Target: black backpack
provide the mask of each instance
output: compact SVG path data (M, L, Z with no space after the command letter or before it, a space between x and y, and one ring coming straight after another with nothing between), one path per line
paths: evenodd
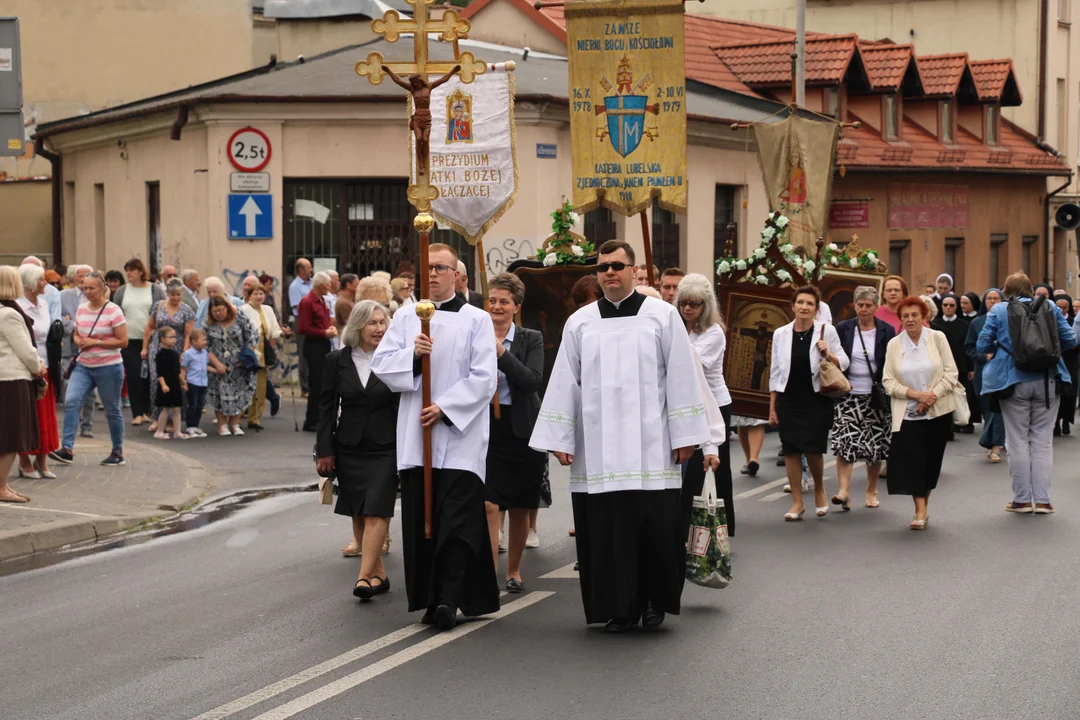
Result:
M1007 314L1010 339L1013 347L1012 358L1018 370L1033 372L1046 372L1056 367L1061 357L1061 350L1056 317L1053 304L1041 296L1030 302L1008 301Z

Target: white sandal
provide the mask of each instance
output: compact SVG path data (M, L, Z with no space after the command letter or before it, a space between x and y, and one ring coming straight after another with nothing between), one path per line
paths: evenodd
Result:
M826 516L829 512L829 506L823 507L817 507L816 510L817 517L821 518Z

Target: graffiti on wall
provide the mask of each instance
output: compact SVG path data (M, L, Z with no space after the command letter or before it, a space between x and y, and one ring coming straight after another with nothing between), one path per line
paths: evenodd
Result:
M485 258L487 271L489 276L497 275L498 273L506 271L510 264L516 260L530 257L536 255L536 248L533 240L524 238L518 239L506 238L500 241L493 242L490 247L486 247Z
M277 385L289 385L296 384L297 380L296 374L299 360L298 348L295 337L286 337L279 341L278 364L270 373L273 380ZM282 285L279 278L263 270L253 269L235 270L225 267L221 272L221 278L226 287L226 291L235 296L241 296L244 279L249 275L260 276L264 274L269 274L273 282L271 290L279 309L282 307L280 293Z

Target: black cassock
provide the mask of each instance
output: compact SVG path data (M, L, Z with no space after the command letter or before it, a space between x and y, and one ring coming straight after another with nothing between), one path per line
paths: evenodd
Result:
M686 530L682 525L679 489L635 490L600 493L572 493L575 534L582 597L587 623L605 623L615 618L636 622L649 603L658 613L679 614L685 567ZM601 319L636 316L646 296L634 292L617 307L604 298L597 301Z
M401 471L402 527L406 584L410 612L431 609L440 604L449 603L469 617L499 611L499 594L487 523L483 483L476 474L465 470L433 468L433 539L424 539L423 467ZM456 296L440 305L437 312L457 312L465 302ZM418 358L414 365L414 373L420 374L420 362Z

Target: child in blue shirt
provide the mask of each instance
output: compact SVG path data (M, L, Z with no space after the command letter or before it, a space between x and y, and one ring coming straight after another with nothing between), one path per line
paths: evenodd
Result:
M206 437L205 433L198 427L207 397L208 375L207 333L197 329L190 332L190 348L183 353L181 360L181 385L186 397L186 417L187 433L190 438Z

